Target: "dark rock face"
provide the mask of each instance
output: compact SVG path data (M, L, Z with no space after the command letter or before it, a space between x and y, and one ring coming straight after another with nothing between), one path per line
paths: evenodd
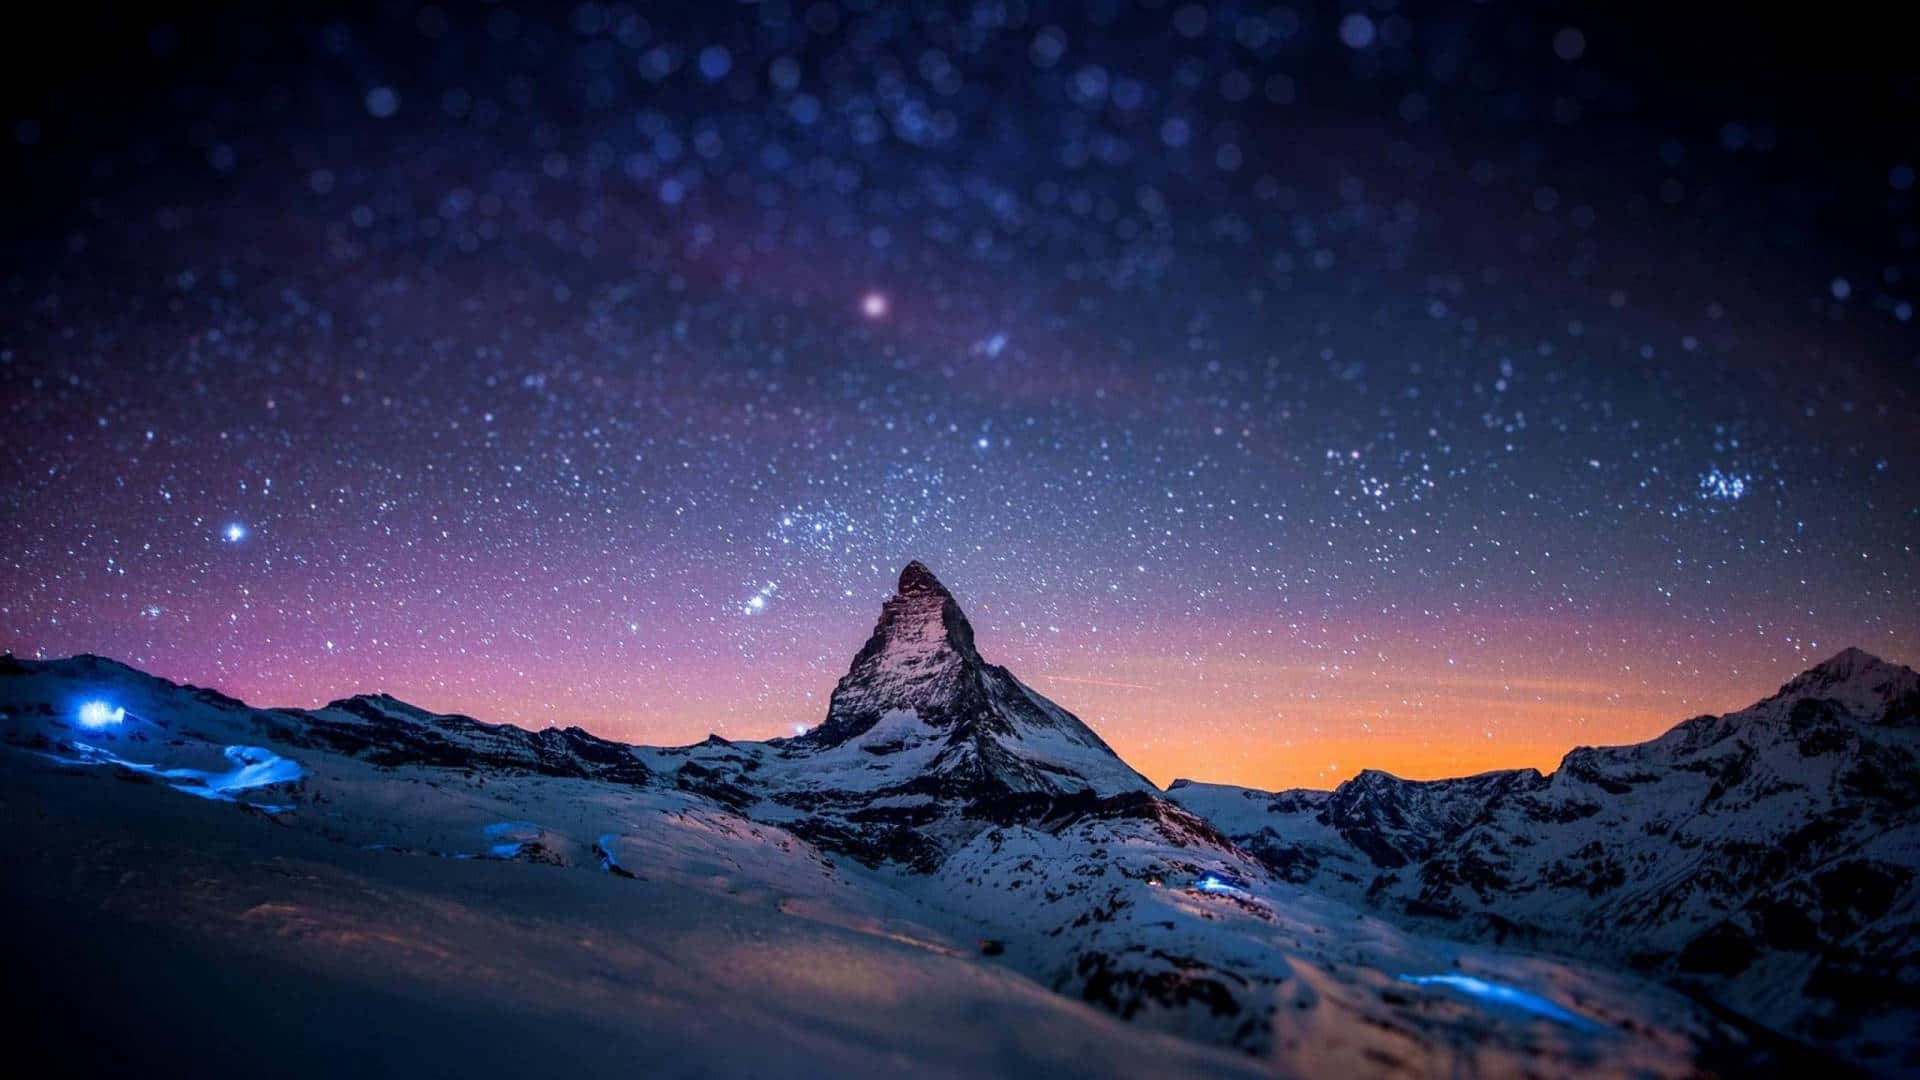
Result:
M885 602L874 631L832 693L827 721L801 738L808 745L836 746L867 731L889 711L913 711L930 724L949 728L969 721L992 724L995 719L982 678L986 665L974 647L973 630L952 594L917 560L902 571L895 596Z
M1377 867L1392 869L1431 857L1513 794L1534 789L1544 781L1535 770L1502 771L1464 778L1411 783L1377 770L1367 770L1338 787L1319 810L1319 820L1339 832Z
M338 700L320 711L280 710L260 714L259 725L268 736L292 746L309 746L352 755L385 767L411 765L593 779L632 785L646 784L652 776L627 745L601 739L577 727L534 732L508 725L490 725L463 716L430 714L384 694Z

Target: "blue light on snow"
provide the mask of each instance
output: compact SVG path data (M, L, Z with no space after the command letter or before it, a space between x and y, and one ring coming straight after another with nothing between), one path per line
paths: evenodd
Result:
M236 794L254 789L297 782L304 778L304 771L298 763L279 756L263 748L235 745L224 748L224 755L234 768L224 773L179 768L162 770L160 775L185 782L174 785L177 790L202 797L224 801L233 801Z
M536 823L523 821L504 821L483 826L482 830L483 834L490 838L506 837L512 834L537 834L541 832L541 826Z
M538 824L524 821L507 821L485 825L481 831L489 841L488 854L495 858L515 858L530 844L537 841L542 831Z
M1442 973L1427 975L1400 975L1400 981L1422 986L1440 985L1459 991L1482 1001L1516 1009L1577 1027L1591 1028L1596 1026L1594 1022L1547 999L1515 987L1459 973Z
M104 701L96 701L84 702L79 708L77 718L82 727L92 730L98 730L119 725L125 719L125 708L115 707Z
M624 877L631 877L635 876L619 863L613 852L614 846L618 838L617 834L610 833L599 836L595 842L594 850L600 857L603 870Z
M1206 874L1196 882L1196 887L1202 891L1213 894L1234 895L1241 895L1245 893L1244 889L1226 880L1215 874Z
M161 777L172 782L170 786L183 793L217 801L239 802L238 794L256 789L299 782L305 775L303 768L295 761L281 757L264 748L234 745L225 748L224 755L233 768L224 772L179 768L168 768L122 759L99 747L77 742L72 745L79 756L73 763L108 764ZM258 809L279 812L287 808L253 803Z

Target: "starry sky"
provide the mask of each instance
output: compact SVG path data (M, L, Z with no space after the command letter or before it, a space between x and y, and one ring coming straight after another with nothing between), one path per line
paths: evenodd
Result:
M1894 35L1853 17L1544 3L1089 3L423 4L61 8L57 31L6 46L4 266L0 266L0 453L12 478L0 503L0 646L30 657L93 651L266 705L304 705L378 689L438 710L653 743L782 735L816 722L906 559L925 559L969 610L983 653L1079 714L1149 777L1326 787L1368 766L1421 777L1554 762L1571 746L1641 740L1692 714L1742 707L1844 645L1920 660L1920 482L1916 81Z

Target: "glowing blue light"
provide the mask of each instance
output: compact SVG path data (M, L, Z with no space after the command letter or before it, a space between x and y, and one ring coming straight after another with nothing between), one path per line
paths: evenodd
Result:
M1213 894L1239 895L1246 891L1214 874L1206 874L1196 883L1196 887L1202 891Z
M1438 985L1450 988L1486 1002L1512 1008L1574 1026L1590 1028L1595 1026L1594 1021L1571 1011L1550 1000L1515 987L1459 973L1444 973L1427 975L1400 975L1401 981L1420 986Z
M124 707L115 707L104 701L87 701L79 707L77 719L82 727L95 730L116 726L123 722L125 715Z
M234 522L225 526L222 534L229 543L237 543L245 539L248 533L246 527L240 523Z

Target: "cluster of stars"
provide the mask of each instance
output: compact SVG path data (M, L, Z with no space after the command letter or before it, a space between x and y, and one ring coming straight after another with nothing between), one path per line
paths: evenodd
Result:
M743 604L743 611L748 614L755 614L766 610L770 602L778 590L777 583L769 582L751 595Z
M1747 494L1748 481L1746 477L1737 473L1723 471L1717 466L1713 466L1700 478L1700 496L1706 500L1728 503L1737 502Z

